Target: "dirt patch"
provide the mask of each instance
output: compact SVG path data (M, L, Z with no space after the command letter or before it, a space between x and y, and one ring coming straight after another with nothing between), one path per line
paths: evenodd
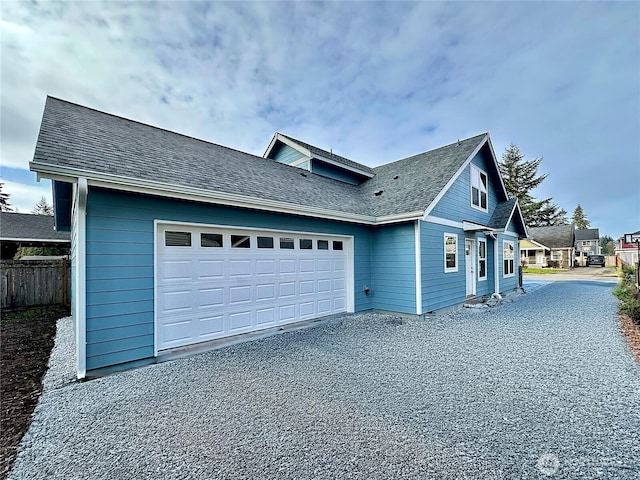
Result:
M620 315L619 320L620 328L627 341L629 347L640 365L640 325L636 324L628 315Z
M0 417L0 459L0 478L6 478L13 464L19 444L24 434L28 429L32 419L32 414L42 390L42 379L47 367L49 358L54 342L56 330L56 320L69 315L68 309L60 308L49 308L7 313L3 313L0 322L0 336L1 340L0 351L0 396L1 400Z

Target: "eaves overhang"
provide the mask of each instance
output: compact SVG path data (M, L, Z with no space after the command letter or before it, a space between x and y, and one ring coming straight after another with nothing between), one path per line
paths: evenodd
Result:
M129 192L235 207L317 218L367 225L380 225L421 219L425 211L402 213L377 217L376 216L337 211L320 207L295 204L268 199L247 196L225 192L202 189L110 174L36 162L30 162L29 166L30 170L36 172L38 180L43 178L72 183L77 183L79 178L86 179L88 186L105 188Z

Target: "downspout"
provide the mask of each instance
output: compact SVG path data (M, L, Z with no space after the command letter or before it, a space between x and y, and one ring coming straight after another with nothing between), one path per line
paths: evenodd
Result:
M500 295L499 270L499 258L498 239L496 234L489 232L489 236L494 240L494 295Z
M422 285L421 262L421 243L420 220L416 220L415 225L415 256L415 268L416 290L416 315L422 315L423 311L422 300Z
M76 209L76 244L75 292L74 309L76 316L76 343L77 379L84 379L86 375L86 207L88 191L88 186L86 178L78 178L77 186Z

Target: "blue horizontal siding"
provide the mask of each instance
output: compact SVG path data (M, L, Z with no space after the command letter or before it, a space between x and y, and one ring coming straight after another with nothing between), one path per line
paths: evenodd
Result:
M154 323L153 286L154 272L153 259L154 237L154 219L173 221L323 233L354 236L355 286L355 311L372 309L372 299L364 294L363 285L371 285L371 229L367 227L322 220L194 203L95 188L91 188L88 196L87 221L87 370L96 370L122 363L136 362L153 356L154 343L153 330Z
M464 230L452 227L439 225L428 222L420 222L421 234L422 270L422 300L424 313L452 306L463 302L466 297L466 280L464 251L465 239ZM444 273L444 232L458 235L457 251L458 255L458 272Z
M416 314L415 251L415 236L414 223L399 225L394 225L376 229L372 235L371 280L371 296L373 308L412 314Z
M270 157L279 162L290 165L292 163L306 157L302 153L286 144L279 143L279 146L276 147L270 156Z
M475 222L486 225L489 221L498 201L495 185L499 180L496 175L492 174L493 168L489 169L483 152L479 152L470 162L488 174L488 211L484 212L471 207L471 188L470 173L471 167L467 166L449 189L432 210L430 215L459 222L465 220Z
M314 159L311 165L311 171L314 173L350 184L357 185L363 180L361 176L344 169L335 166L327 163L320 160Z
M502 234L498 236L499 247L498 250L499 258L500 292L506 293L515 289L518 288L518 278L520 259L519 243L518 238L514 236ZM504 259L503 240L512 241L515 249L514 254L514 275L511 277L504 277Z

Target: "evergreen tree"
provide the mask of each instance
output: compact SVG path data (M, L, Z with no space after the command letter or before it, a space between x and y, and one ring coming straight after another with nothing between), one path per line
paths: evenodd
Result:
M528 226L543 226L564 224L568 223L566 218L567 212L554 203L551 198L537 200L532 196L531 191L541 184L547 177L547 175L538 175L537 171L542 161L541 157L531 160L525 160L524 155L516 145L512 144L504 151L499 167L509 197L517 197L525 221Z
M52 206L48 204L46 199L43 195L39 202L35 206L31 213L39 215L45 215L52 216L54 212Z
M612 237L608 236L609 235L605 235L600 237L600 244L602 251L602 255L615 255L615 243Z
M575 224L577 229L584 229L589 228L590 222L587 218L580 204L578 204L573 213L571 218L571 222Z
M2 191L4 183L0 182L0 211L4 211L9 212L14 211L9 202L9 198L10 196L9 194Z

